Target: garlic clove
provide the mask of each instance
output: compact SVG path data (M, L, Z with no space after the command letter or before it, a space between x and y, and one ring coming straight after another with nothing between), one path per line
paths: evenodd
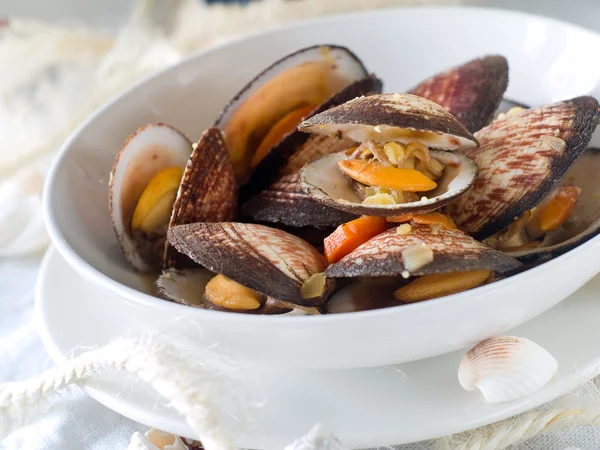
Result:
M462 387L469 391L479 389L487 403L496 403L507 402L523 398L537 391L547 384L557 372L557 361L549 352L534 342L525 338L508 336L501 336L488 339L481 342L468 351L461 361L458 372L459 381Z

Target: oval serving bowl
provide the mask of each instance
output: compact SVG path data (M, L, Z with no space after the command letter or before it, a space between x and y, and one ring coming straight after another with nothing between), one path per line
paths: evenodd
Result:
M593 56L600 47L600 36L575 26L530 15L496 10L468 8L407 8L351 14L304 22L257 34L198 54L142 82L103 107L78 128L62 148L47 179L44 206L48 229L57 249L79 274L126 301L136 303L141 312L163 318L165 323L181 316L202 330L200 339L219 344L219 350L233 357L266 364L317 369L370 367L415 360L446 353L507 331L556 305L600 271L599 236L552 261L499 282L439 299L373 311L309 317L282 317L235 314L194 308L172 303L145 293L151 280L139 275L127 264L114 235L108 211L108 179L116 153L129 134L145 123L161 121L174 125L195 141L212 124L224 105L252 76L282 56L309 45L328 43L349 46L384 82L384 92L403 92L433 73L485 54L503 54L509 59L510 81L506 97L525 104L538 105L586 94L600 96L600 63ZM446 32L450 23L454 32Z

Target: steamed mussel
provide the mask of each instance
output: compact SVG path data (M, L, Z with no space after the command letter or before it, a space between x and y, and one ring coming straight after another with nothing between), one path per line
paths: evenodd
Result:
M195 144L169 125L153 124L142 128L128 139L116 159L110 183L110 205L114 228L128 260L137 270L157 272L157 294L164 299L200 308L249 314L309 315L370 310L435 299L492 283L564 253L596 235L600 229L599 150L587 148L600 119L597 99L585 96L533 108L515 107L503 98L508 82L508 62L500 55L483 56L434 75L404 93L382 93L382 82L346 47L319 44L285 56L259 74L237 94Z

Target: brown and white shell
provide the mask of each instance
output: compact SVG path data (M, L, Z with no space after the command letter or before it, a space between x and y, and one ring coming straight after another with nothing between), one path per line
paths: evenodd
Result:
M407 144L416 139L431 148L446 150L477 147L477 141L471 134L454 116L441 106L424 98L409 94L392 93L359 97L336 107L315 115L304 121L298 126L299 130L309 133L341 137L360 142L372 140L378 143L395 141Z
M204 132L192 153L185 169L174 205L169 228L179 225L198 222L215 222L230 221L234 219L237 206L237 186L233 170L225 143L220 130L216 128L209 128ZM182 268L196 265L191 260L175 250L167 243L165 251L164 268Z
M500 103L508 84L508 63L505 57L498 55L490 55L478 58L430 77L409 91L409 93L423 97L444 107L451 113L472 133L479 130L491 121Z
M573 99L531 109L496 120L475 134L480 144L479 148L462 150L464 154L473 159L480 169L471 190L454 200L447 209L459 228L480 240L484 239L504 229L525 212L535 206L556 186L586 148L599 121L599 103L594 97L582 96Z
M225 276L243 285L270 297L304 306L321 306L334 287L332 280L328 280L319 298L303 298L300 291L303 284L313 275L324 271L327 266L324 256L304 240L283 231L261 225L230 222L220 223L197 223L177 226L168 230L168 240L176 249L207 269Z
M337 278L355 277L418 276L437 273L478 270L489 270L496 273L503 273L516 269L521 265L518 261L498 251L489 248L458 230L426 225L414 225L408 234L400 234L393 228L371 239L337 262L329 266L325 272L328 277ZM409 256L416 247L426 250L429 257L422 261L408 260Z
M305 164L321 156L346 150L356 144L352 141L325 136L310 136L306 143L295 153L291 156L285 165L279 172L278 178L269 186L244 204L243 212L255 221L261 222L280 223L287 226L298 227L310 226L320 228L336 226L354 219L357 216L323 204L315 201L301 189L299 178L299 172Z

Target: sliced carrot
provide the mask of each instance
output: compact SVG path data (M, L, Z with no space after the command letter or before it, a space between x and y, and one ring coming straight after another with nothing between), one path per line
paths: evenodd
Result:
M414 214L410 213L394 216L389 217L386 219L390 222L398 222L402 223L407 222L413 222L419 224L438 224L443 226L449 229L457 229L457 227L453 220L450 216L437 212L429 212L431 213L419 214Z
M341 225L330 235L324 241L325 255L329 264L333 264L373 237L381 233L387 229L387 222L385 218L368 216L364 216Z
M556 229L568 219L572 213L575 207L579 193L578 187L568 185L570 186L561 186L556 194L548 203L544 208L540 215L540 229L543 231L550 231Z
M308 115L311 111L315 109L315 105L310 105L298 108L288 113L273 126L262 140L258 148L252 158L250 166L252 168L256 167L269 152L273 146L279 142L289 133L294 130L304 117Z
M453 220L450 216L437 212L432 212L424 214L416 214L413 218L413 222L420 224L439 224L449 229L457 229L457 227Z
M338 162L339 166L344 173L353 179L368 186L384 187L403 191L418 192L422 192L429 191L435 188L437 184L419 171L411 169L397 168L389 166L384 166L368 161L349 159Z

